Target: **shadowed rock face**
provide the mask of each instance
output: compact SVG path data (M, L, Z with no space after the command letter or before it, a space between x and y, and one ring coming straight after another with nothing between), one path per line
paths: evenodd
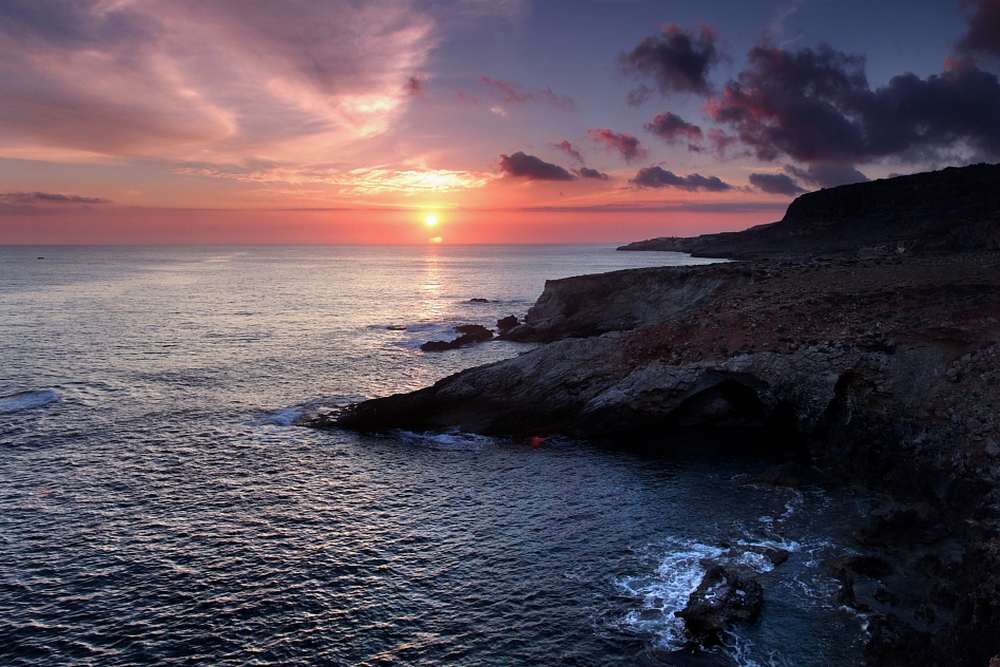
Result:
M957 251L1000 248L1000 165L982 164L842 186L801 195L791 203L781 221L736 232L704 235L690 238L665 237L632 243L618 250L654 250L687 252L698 256L748 259L794 254L823 254L854 251L862 247L884 246L893 249Z

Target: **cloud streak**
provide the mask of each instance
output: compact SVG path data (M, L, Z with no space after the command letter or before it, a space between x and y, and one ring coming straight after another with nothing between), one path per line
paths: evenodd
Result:
M0 150L36 146L118 157L150 156L174 160L195 155L220 159L254 155L315 157L385 131L423 84L417 74L435 43L433 19L405 0L376 0L360 4L342 0L296 4L295 10L266 0L220 0L208 3L179 0L109 2L102 0L13 0L0 4L0 79L4 91L0 111Z
M40 192L25 193L21 192L13 193L0 193L0 203L11 205L30 205L34 206L41 205L94 205L113 204L111 200L103 198Z
M610 129L588 129L587 134L593 141L619 153L626 162L631 162L635 159L645 157L647 152L636 137L628 133L617 133Z
M806 192L806 190L798 185L791 177L785 174L750 173L749 178L751 185L765 193L793 196Z
M502 172L511 177L518 177L536 181L570 181L577 178L564 168L558 165L545 162L537 157L520 151L510 155L501 155L500 167Z
M551 88L539 89L512 82L499 81L484 76L479 79L487 88L494 99L498 102L508 104L522 104L531 103L549 105L559 109L569 111L575 109L575 101L570 97L563 95L556 95Z
M685 176L679 176L658 166L641 168L634 178L628 181L641 188L674 188L689 191L697 191L701 190L713 192L722 192L735 189L731 185L714 176L706 177L696 173Z

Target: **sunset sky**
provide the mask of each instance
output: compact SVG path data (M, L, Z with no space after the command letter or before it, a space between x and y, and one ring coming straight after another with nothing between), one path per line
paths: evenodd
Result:
M656 0L5 0L0 3L0 243L311 243L623 242L656 236L738 229L779 219L794 195L821 187L1000 158L1000 0L703 0L695 2Z

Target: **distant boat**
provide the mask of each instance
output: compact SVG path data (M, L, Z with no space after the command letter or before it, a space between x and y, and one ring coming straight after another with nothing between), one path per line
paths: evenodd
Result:
M38 260L42 260L45 258L42 256L37 257Z

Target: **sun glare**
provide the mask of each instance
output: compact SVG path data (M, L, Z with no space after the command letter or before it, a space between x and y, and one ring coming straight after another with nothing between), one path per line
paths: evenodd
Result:
M436 226L438 222L437 216L433 214L430 214L425 217L425 224L430 227Z

